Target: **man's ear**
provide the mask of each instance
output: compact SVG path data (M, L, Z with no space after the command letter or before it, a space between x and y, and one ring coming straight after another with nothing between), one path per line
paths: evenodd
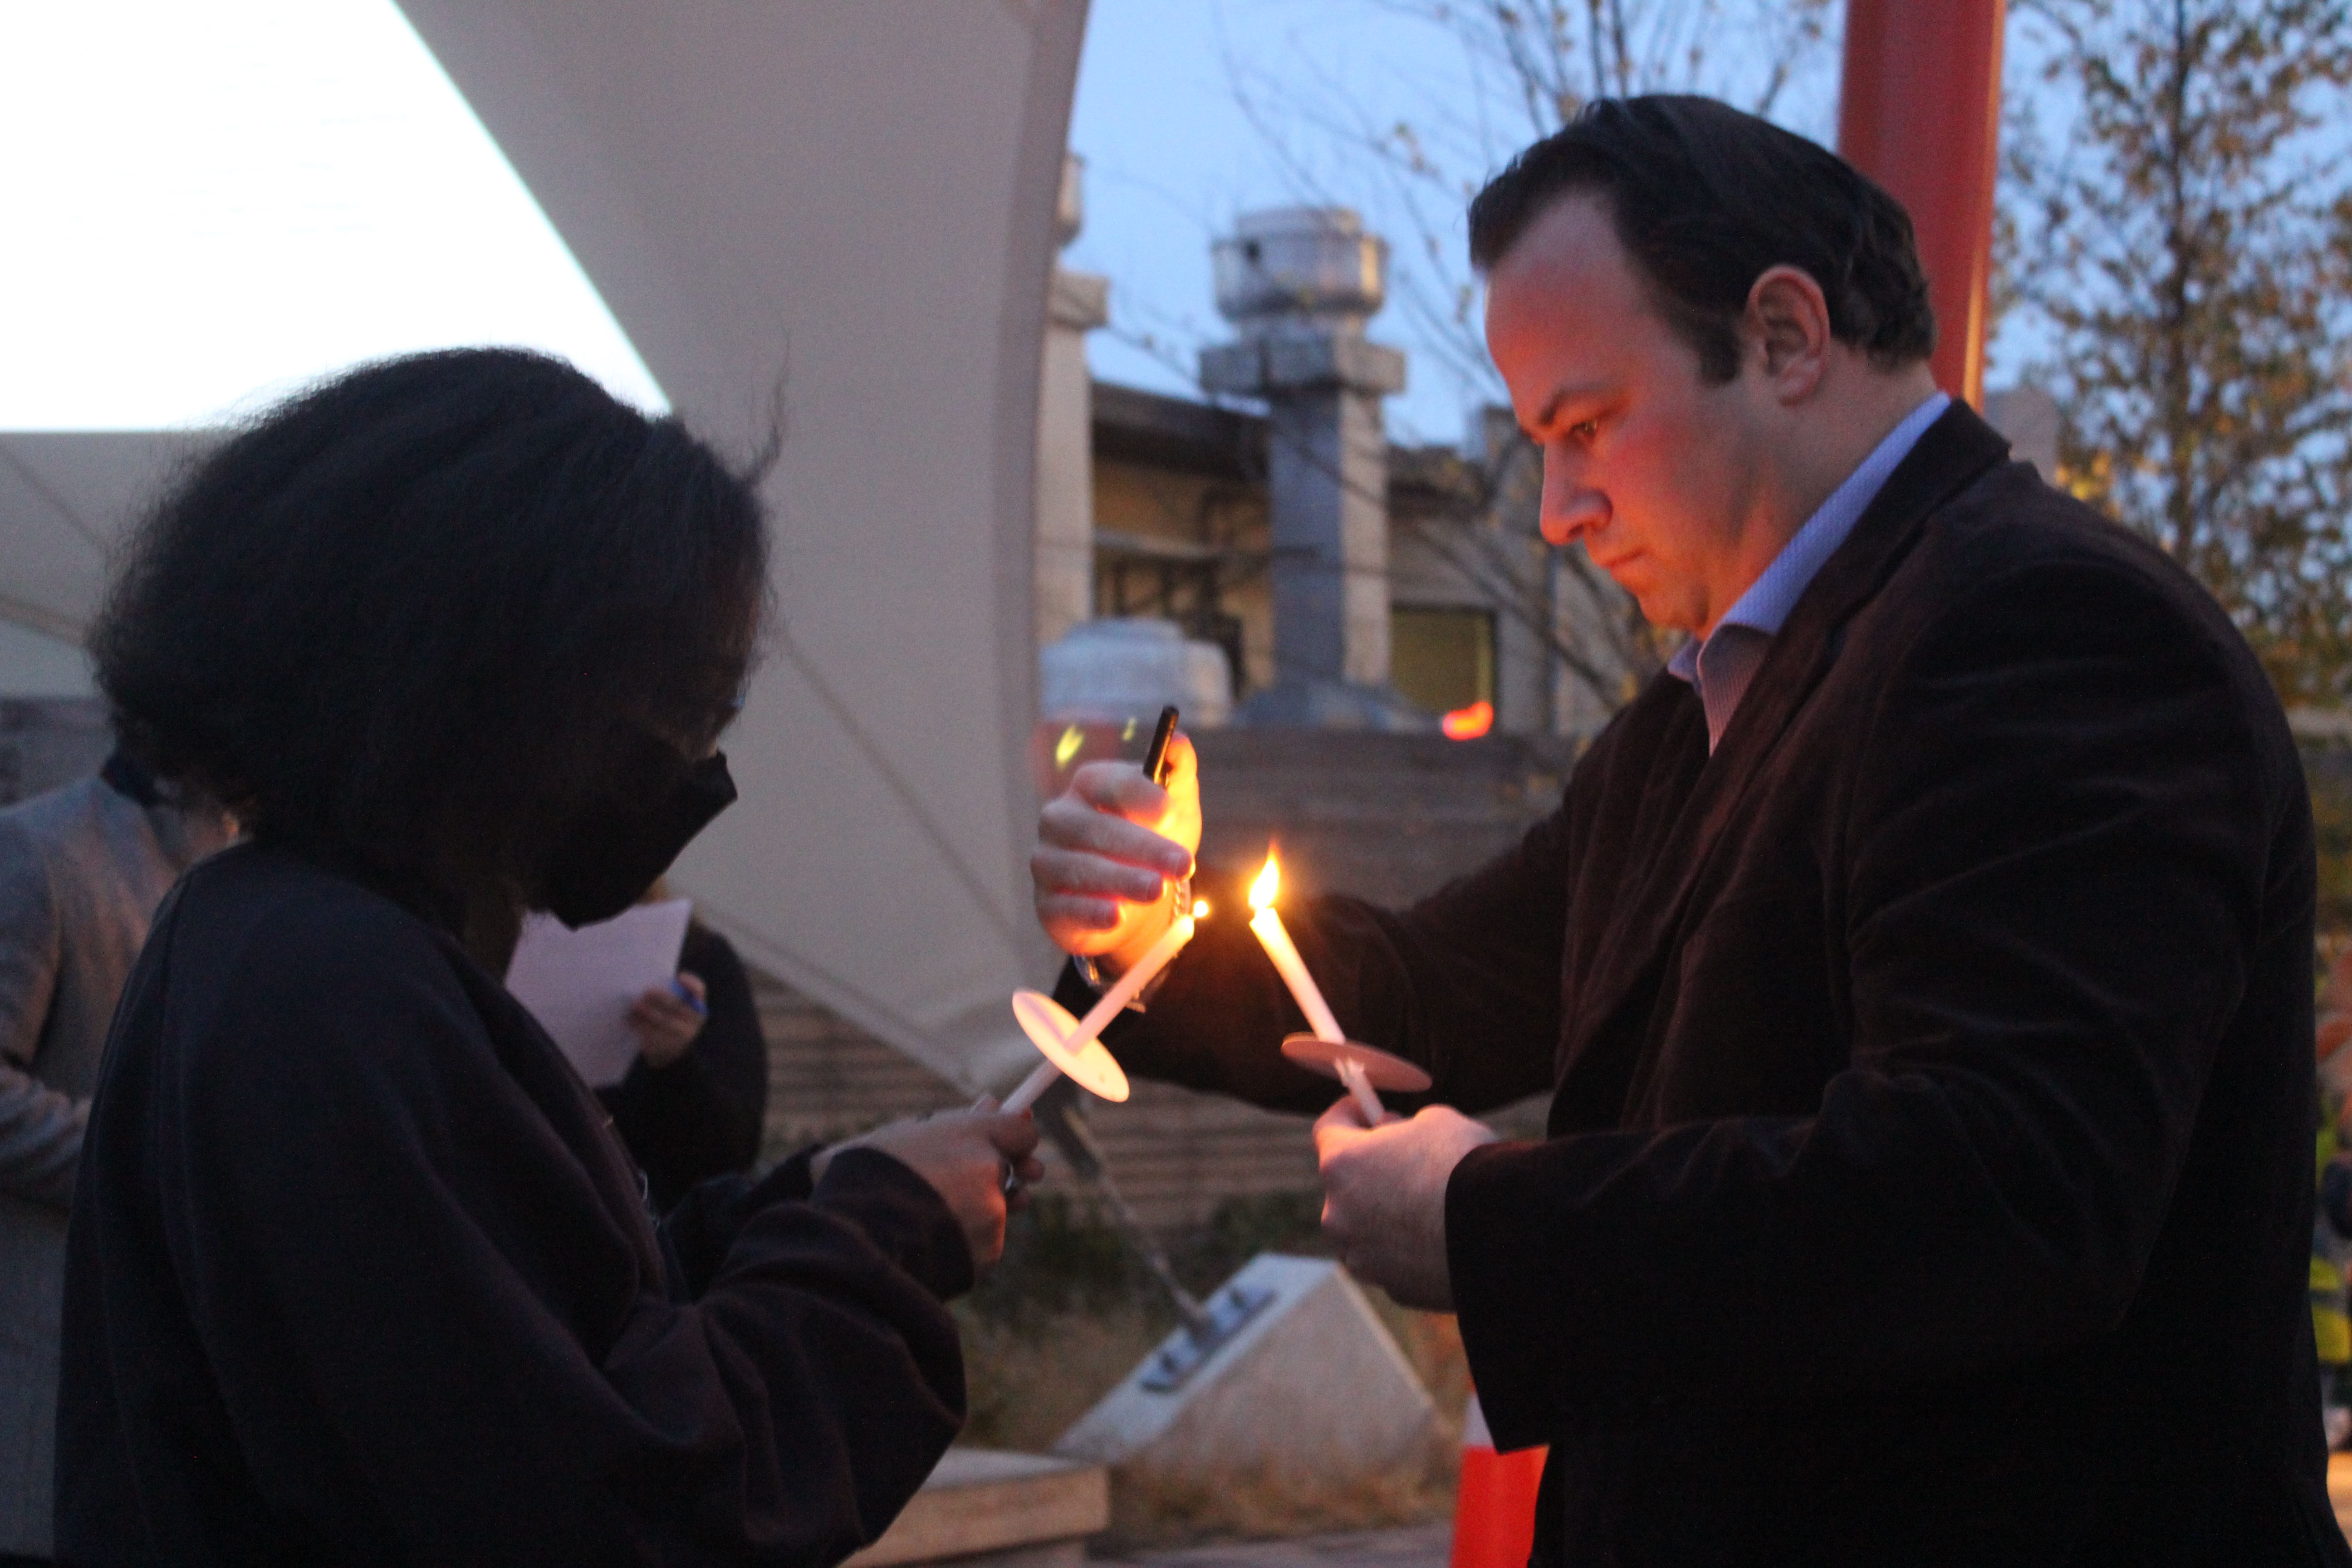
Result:
M1811 275L1792 266L1778 265L1760 274L1751 289L1742 326L1749 355L1759 363L1768 384L1781 402L1794 403L1810 395L1821 380L1833 340L1825 297Z

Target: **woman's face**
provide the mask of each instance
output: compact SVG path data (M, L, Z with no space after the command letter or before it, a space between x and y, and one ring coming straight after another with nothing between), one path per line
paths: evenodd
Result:
M636 726L614 756L612 774L568 826L538 871L538 902L572 927L608 920L635 903L709 821L737 798L736 788L711 735L697 755L647 726Z

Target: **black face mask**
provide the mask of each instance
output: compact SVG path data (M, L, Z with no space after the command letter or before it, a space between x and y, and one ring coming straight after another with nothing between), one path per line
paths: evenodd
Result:
M610 919L628 909L666 871L690 840L738 795L722 752L691 763L672 747L648 736L624 771L624 780L578 822L550 858L541 876L541 902L551 913L572 929Z

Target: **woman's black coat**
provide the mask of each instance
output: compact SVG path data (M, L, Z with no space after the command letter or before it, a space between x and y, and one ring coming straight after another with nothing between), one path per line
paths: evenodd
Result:
M956 1222L930 1186L887 1155L845 1152L811 1194L803 1161L751 1184L710 1184L661 1230L599 1105L523 1008L445 935L377 893L281 848L246 845L197 867L166 903L125 994L93 1110L71 1226L59 1435L58 1554L69 1563L815 1563L835 1562L878 1534L933 1467L964 1414L957 1331L940 1301L970 1286L973 1264Z

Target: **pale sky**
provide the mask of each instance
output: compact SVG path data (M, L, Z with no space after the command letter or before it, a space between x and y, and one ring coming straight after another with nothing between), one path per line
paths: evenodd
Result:
M516 342L561 353L634 402L660 408L663 395L591 285L391 0L0 0L0 190L10 234L0 265L0 429L150 428L209 425L356 360L452 342ZM1409 353L1411 385L1389 405L1392 432L1405 439L1454 441L1482 395L1475 338L1402 303L1403 290L1438 278L1421 245L1460 248L1459 197L1444 196L1420 226L1371 159L1348 151L1348 136L1404 123L1450 147L1449 166L1479 178L1527 136L1446 33L1375 0L1094 0L1070 138L1088 163L1088 224L1066 260L1111 278L1113 324L1089 345L1098 375L1189 395L1195 353L1225 334L1210 298L1208 247L1242 210L1305 200L1351 204L1394 245L1399 300L1370 329ZM1809 133L1826 136L1834 88L1834 50L1780 117Z
M642 406L667 407L659 389L550 225L391 0L0 0L0 195L9 237L0 258L0 430L131 429L205 426L354 361L453 342L516 342L558 352Z

